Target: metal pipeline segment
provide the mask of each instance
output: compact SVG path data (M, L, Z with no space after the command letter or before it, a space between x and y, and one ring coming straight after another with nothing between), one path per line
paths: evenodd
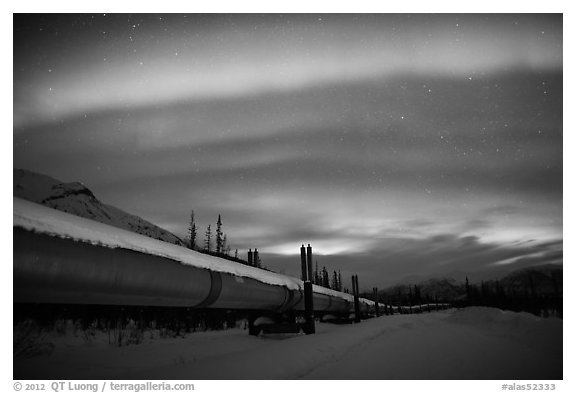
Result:
M31 231L14 226L13 254L14 258L14 302L94 304L166 306L267 310L281 312L291 309L304 310L303 294L301 290L291 290L284 286L268 284L255 279L186 265L171 259L123 248L112 248ZM350 312L354 305L345 299L321 292L317 286L314 295L315 310L321 312Z
M193 252L186 249L97 222L68 214L14 197L14 247L14 302L176 306L204 308L232 308L283 311L291 309L304 310L303 283L293 278ZM353 310L352 296L318 286L313 286L315 310L321 312L349 312ZM360 299L364 303L370 300Z
M329 294L317 292L319 287L315 285L313 287L315 291L313 294L314 310L316 312L325 312L338 313L353 312L353 302L336 296L330 296ZM297 310L304 310L303 304L297 304L294 308Z

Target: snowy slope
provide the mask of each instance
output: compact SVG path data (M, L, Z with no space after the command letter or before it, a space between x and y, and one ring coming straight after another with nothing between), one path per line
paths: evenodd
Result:
M272 335L261 338L249 336L246 330L236 329L189 334L185 338L159 339L156 332L153 339L148 331L144 344L118 348L108 344L108 336L103 332L88 343L81 335L69 334L65 336L54 334L46 338L54 345L53 354L14 360L14 378L71 379L181 379L192 380L215 379L517 379L562 379L562 321L557 319L541 319L525 313L515 313L486 308L469 309L376 318L352 325L317 324L317 335Z
M169 232L137 216L125 212L112 206L101 203L88 188L79 182L65 183L44 175L21 169L13 169L13 195L37 203L72 214L124 229L173 244L182 245L183 243L181 239Z

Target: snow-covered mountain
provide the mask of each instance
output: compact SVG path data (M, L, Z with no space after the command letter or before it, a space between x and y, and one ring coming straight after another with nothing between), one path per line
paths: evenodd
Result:
M511 292L520 294L534 290L540 295L550 296L555 295L558 291L561 295L563 291L563 268L561 265L547 264L539 266L520 269L512 272L500 280L500 285L510 293Z
M41 204L59 210L82 217L127 230L143 235L177 245L184 245L183 241L173 234L137 216L128 213L115 207L100 202L88 188L79 182L64 183L48 176L21 169L13 169L13 196Z

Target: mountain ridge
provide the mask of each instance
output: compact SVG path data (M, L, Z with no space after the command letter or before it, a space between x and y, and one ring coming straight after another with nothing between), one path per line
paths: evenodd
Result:
M163 241L181 246L185 244L183 240L170 232L138 216L131 214L111 205L105 204L98 200L94 193L81 182L63 182L52 177L27 170L13 168L13 195L20 198L24 199L81 217L86 218Z
M525 267L510 271L496 279L484 280L478 283L469 285L479 288L483 286L495 292L498 287L502 288L508 295L525 295L529 294L543 296L561 295L563 291L563 266L554 264L545 264L536 266ZM436 296L445 301L457 301L466 299L466 290L465 281L450 276L422 278L411 282L401 282L380 290L379 294L390 299L395 299L402 296L406 296L417 287L424 298L434 299Z

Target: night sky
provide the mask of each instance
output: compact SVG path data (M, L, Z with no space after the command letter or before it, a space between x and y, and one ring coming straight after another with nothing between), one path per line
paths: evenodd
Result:
M320 266L341 270L343 277L359 273L361 288L430 276L469 276L472 282L517 268L546 263L563 263L562 209L562 15L399 15L99 15L14 15L14 167L32 170L66 181L83 181L100 200L142 217L184 238L190 209L195 209L200 234L221 215L230 246L244 256L248 248L260 249L264 265L276 271L298 275L300 244L312 244Z

